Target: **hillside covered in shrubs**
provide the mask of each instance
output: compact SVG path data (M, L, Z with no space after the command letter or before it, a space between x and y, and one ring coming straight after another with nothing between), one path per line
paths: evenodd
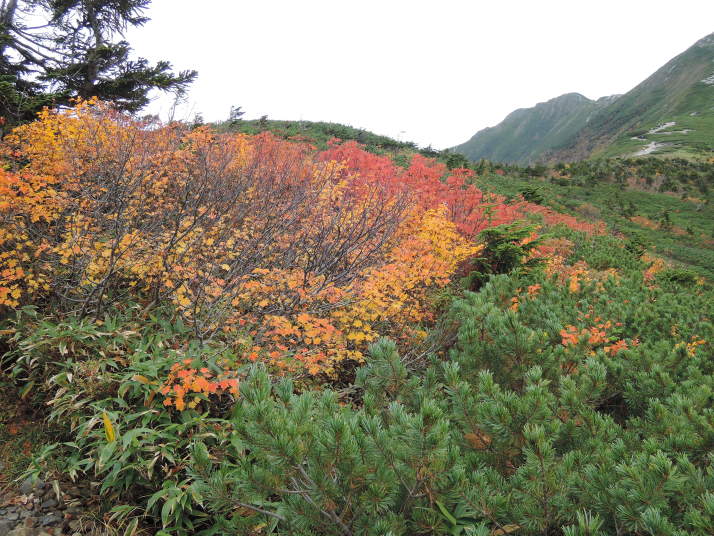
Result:
M427 535L706 536L714 525L714 361L712 357L714 293L708 278L675 265L591 212L558 210L552 178L539 175L546 194L509 181L501 167L487 189L484 167L458 167L416 154L394 158L369 152L356 141L330 140L324 148L262 132L251 134L190 125L143 122L92 99L61 112L47 110L3 139L0 178L0 366L5 380L54 434L36 446L25 474L59 482L88 479L97 482L103 521L126 534Z

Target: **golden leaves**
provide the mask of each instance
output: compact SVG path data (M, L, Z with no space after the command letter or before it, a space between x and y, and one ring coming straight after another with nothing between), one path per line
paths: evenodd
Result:
M105 436L108 443L114 442L116 436L115 435L115 431L112 423L107 412L102 412L102 418L104 426Z
M175 125L150 129L94 100L62 112L43 111L36 122L21 127L7 141L7 147L28 163L22 173L0 172L0 211L12 225L0 224L0 305L15 307L54 288L84 297L111 281L119 292L98 294L128 296L138 301L170 302L186 322L210 332L223 332L247 360L267 360L275 369L329 375L345 360L363 361L369 343L382 335L423 340L434 316L433 293L449 284L462 261L482 250L471 238L477 230L518 216L497 197L485 195L468 182L465 170L449 174L443 164L417 156L407 170L396 169L388 158L367 153L355 144L345 144L317 155L305 145L287 142L273 137L220 134L206 127L191 130ZM175 406L180 409L199 403L189 396L177 396ZM36 240L38 224L51 240ZM413 203L401 199L405 193L413 194ZM202 383L188 386L204 392Z
M507 534L510 534L519 530L522 526L515 524L508 524L496 529L495 529L490 532L490 536L503 536Z

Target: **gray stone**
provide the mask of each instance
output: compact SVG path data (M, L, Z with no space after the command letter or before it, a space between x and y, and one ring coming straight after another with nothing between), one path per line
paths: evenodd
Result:
M57 513L53 512L43 516L40 520L41 526L46 526L58 523L62 521L62 516Z
M16 526L13 530L8 533L8 536L31 536L32 532L32 528L20 525Z
M27 477L21 484L19 488L20 492L24 495L28 495L34 491L40 490L45 487L45 483L40 479L33 482L32 477Z
M54 499L50 498L45 500L41 503L41 508L44 509L49 509L58 506L58 502Z
M4 515L2 519L5 520L11 521L15 521L20 518L18 512L14 511L9 511Z
M81 530L82 524L79 520L72 520L74 521L70 521L68 525L70 530L77 532Z
M14 527L15 527L16 523L17 522L13 521L5 519L6 520L0 520L0 536L7 536Z

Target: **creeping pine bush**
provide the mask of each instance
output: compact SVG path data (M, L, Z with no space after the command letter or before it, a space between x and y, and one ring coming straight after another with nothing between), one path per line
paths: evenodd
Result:
M224 531L245 530L262 520L284 534L508 534L663 534L709 534L714 522L714 414L711 407L714 365L708 343L693 346L693 342L712 337L710 296L687 296L675 291L648 288L634 276L598 289L595 284L576 293L541 278L539 292L521 300L517 311L509 304L523 282L510 276L495 276L480 292L456 301L450 314L460 322L458 340L447 361L436 361L418 376L404 367L392 343L384 340L373 346L371 363L359 373L358 384L365 390L359 410L340 405L334 392L295 394L289 382L271 385L264 370L253 370L233 417L238 448L230 451L232 464L207 464L197 477L208 506ZM572 345L563 326L576 321L583 339ZM604 318L612 321L602 336ZM583 311L578 322L572 312Z
M191 366L219 373L231 353L216 345L186 344L182 326L141 311L118 313L99 328L48 322L28 315L19 319L12 344L16 351L5 360L18 377L37 382L33 391L49 399L53 417L68 425L66 441L50 447L35 467L96 478L114 516L167 534L386 535L471 535L660 536L710 536L714 520L714 414L713 303L711 290L672 278L660 282L645 279L636 258L609 279L578 278L578 285L564 284L544 271L493 275L478 292L466 292L454 301L441 322L456 334L445 356L433 356L422 369L407 368L394 343L384 338L372 345L368 362L358 373L352 400L336 389L302 390L288 378L276 380L261 363L241 370L240 394L200 392L197 404L182 411L161 402L161 386L175 363L190 359ZM617 243L601 236L579 248L591 260L627 254ZM105 353L109 365L96 370L96 353ZM86 390L89 376L97 387Z

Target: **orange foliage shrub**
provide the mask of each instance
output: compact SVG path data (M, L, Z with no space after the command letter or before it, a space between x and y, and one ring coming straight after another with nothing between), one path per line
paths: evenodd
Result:
M233 377L230 373L226 372L216 375L207 368L203 367L199 369L193 368L192 359L187 359L173 365L166 380L159 391L164 397L163 406L175 406L180 412L187 407L194 408L212 395L218 396L223 393L238 394L238 379Z
M606 231L606 227L605 223L601 221L593 222L584 222L572 216L557 212L550 208L532 203L525 202L520 205L520 209L523 215L532 214L539 214L546 225L553 226L561 224L566 226L574 230L583 232L594 235L604 235Z
M99 316L111 305L133 300L147 305L170 302L200 339L221 335L231 341L247 360L261 359L288 371L332 374L344 359L362 361L367 344L381 334L399 339L419 332L433 320L432 292L447 285L462 262L480 250L474 239L482 229L520 219L528 211L538 211L549 224L560 218L546 208L524 203L507 204L502 197L481 192L470 182L471 170L449 170L442 164L416 154L406 169L395 166L389 158L370 154L351 141L318 153L306 144L280 140L270 135L219 134L204 126L193 130L181 124L161 125L138 121L97 102L83 102L65 112L43 111L36 122L17 128L3 145L7 168L0 172L0 308L35 303L84 316ZM166 384L177 408L189 391L211 395L215 379L178 368ZM576 223L583 229L598 232L597 225Z

